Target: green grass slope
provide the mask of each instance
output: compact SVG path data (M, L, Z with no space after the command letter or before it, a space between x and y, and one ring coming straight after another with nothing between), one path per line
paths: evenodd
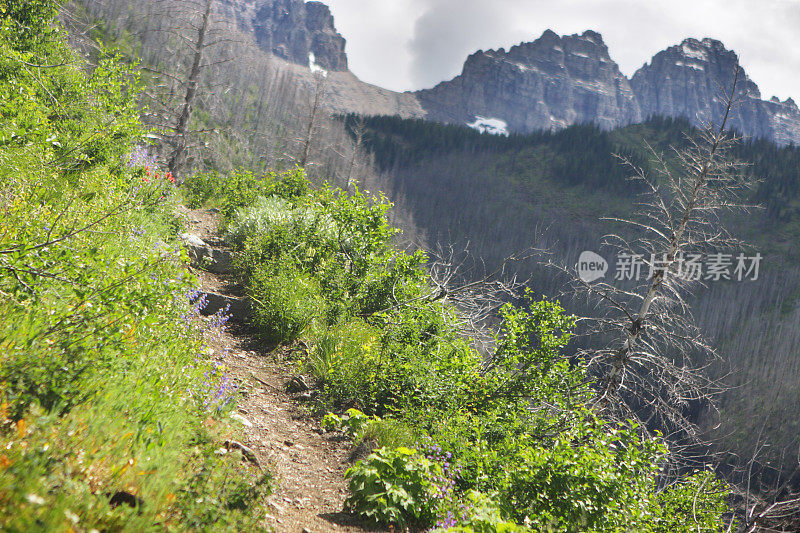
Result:
M0 499L0 531L87 531L242 530L257 528L260 515L259 497L268 487L268 475L213 453L235 432L225 421L237 394L220 368L211 364L202 341L203 328L190 301L194 291L183 253L175 242L177 202L170 176L159 173L142 148L135 148L143 133L135 104L135 77L108 56L91 71L66 47L61 30L52 23L56 7L54 2L33 0L0 3L0 309Z

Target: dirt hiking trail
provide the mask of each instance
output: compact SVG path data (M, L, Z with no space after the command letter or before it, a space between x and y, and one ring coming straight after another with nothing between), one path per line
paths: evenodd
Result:
M217 274L197 269L202 291L209 294L209 300L230 297L232 316L224 331L209 341L216 360L227 366L231 376L245 392L233 417L242 423L244 436L242 443L254 453L259 463L274 474L274 492L267 501L267 525L279 533L368 532L351 516L342 512L347 489L343 474L349 466L350 446L335 435L322 433L318 421L309 416L300 403L286 391L286 384L293 378L292 367L286 351L272 350L258 339L245 325L237 304L242 303L242 289L236 285L229 274ZM224 246L217 234L219 215L213 209L187 210L183 212L190 222L190 232L216 251L225 252Z

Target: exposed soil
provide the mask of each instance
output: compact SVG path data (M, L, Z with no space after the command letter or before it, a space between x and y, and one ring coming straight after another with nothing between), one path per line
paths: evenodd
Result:
M323 434L318 421L286 391L286 384L294 377L288 351L265 346L244 324L232 317L224 333L212 341L215 357L225 364L245 394L235 415L244 425L242 443L254 452L260 464L275 475L275 490L267 502L268 525L276 531L289 533L346 532L365 531L353 517L343 512L343 504L348 492L343 474L348 467L349 444L333 434ZM220 215L208 210L188 210L184 213L189 219L191 232L208 242L214 242ZM226 276L197 271L203 290L236 296L241 296L241 290Z

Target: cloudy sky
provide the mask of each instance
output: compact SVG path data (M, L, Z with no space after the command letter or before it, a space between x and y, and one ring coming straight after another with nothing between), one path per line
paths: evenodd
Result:
M561 34L581 33L587 29L599 31L623 72L629 76L657 52L688 37L711 37L719 39L739 53L743 65L766 99L777 94L782 100L790 96L800 101L800 0L322 0L331 6L339 31L349 40L347 49L351 70L365 81L396 90L426 88L458 74L467 55L479 49L506 47L537 38L547 27Z

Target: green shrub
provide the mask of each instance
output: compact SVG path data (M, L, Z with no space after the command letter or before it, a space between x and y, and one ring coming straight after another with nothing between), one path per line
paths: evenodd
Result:
M508 516L520 522L527 517L539 528L556 527L567 530L612 531L627 528L638 529L649 519L647 510L652 496L659 463L665 450L658 442L641 439L634 429L606 428L598 421L589 418L586 422L561 433L547 446L521 439L514 443L507 457L499 486L501 504Z
M277 227L285 227L295 235L304 239L295 241L294 246L307 240L335 243L338 233L336 226L331 218L308 207L295 207L288 201L278 196L258 197L252 205L238 210L228 227L227 232L228 240L235 246L239 246L250 237L257 236L268 233Z
M185 199L190 207L199 207L205 205L215 205L220 207L225 220L231 220L239 209L252 206L258 197L275 196L292 201L309 194L310 186L302 169L297 169L282 173L270 172L265 175L257 175L249 171L240 169L225 175L221 175L215 171L198 172L186 179L182 188Z
M357 437L353 444L358 444L362 442L372 442L376 443L378 447L395 448L404 447L413 447L415 443L419 441L419 433L412 427L401 421L393 419L387 418L373 420L364 427L362 432Z
M439 521L439 527L434 531L452 533L531 533L535 531L527 527L518 525L504 519L497 503L487 496L469 489L463 496L454 510L448 511Z
M377 524L397 526L403 528L409 525L423 527L432 525L435 518L431 490L433 477L440 472L437 466L411 449L402 447L393 450L385 448L378 449L365 460L359 461L345 473L352 494L345 502L346 507L351 511Z
M252 322L268 341L278 343L289 343L298 338L303 331L310 326L313 320L324 312L324 303L318 284L314 278L288 265L265 264L258 267L251 278L248 288L248 296L253 302Z
M365 391L371 387L374 380L378 363L380 330L369 326L361 320L354 319L343 324L331 326L319 322L310 332L313 343L305 361L305 366L317 379L325 385L325 394L329 401L335 404L345 404L361 401Z
M383 419L375 416L369 417L357 409L350 408L346 412L346 416L340 417L331 412L324 416L321 425L324 430L344 430L355 445L365 442L374 442L379 447L391 448L410 447L419 439L412 429L400 421L392 419Z
M328 430L345 430L353 440L364 431L365 427L374 421L379 421L380 419L376 417L369 417L357 409L351 408L346 411L346 417L340 417L332 413L326 414L321 423L323 429Z
M693 531L716 532L722 530L720 526L729 510L726 500L730 490L723 481L719 480L712 472L698 471L682 478L674 484L657 493L651 504L651 516L646 531L656 533L689 532ZM735 523L730 530L736 530Z
M219 197L222 191L221 187L223 180L216 171L206 171L196 173L187 178L182 185L182 192L184 201L188 207L195 209L206 205L213 199Z

